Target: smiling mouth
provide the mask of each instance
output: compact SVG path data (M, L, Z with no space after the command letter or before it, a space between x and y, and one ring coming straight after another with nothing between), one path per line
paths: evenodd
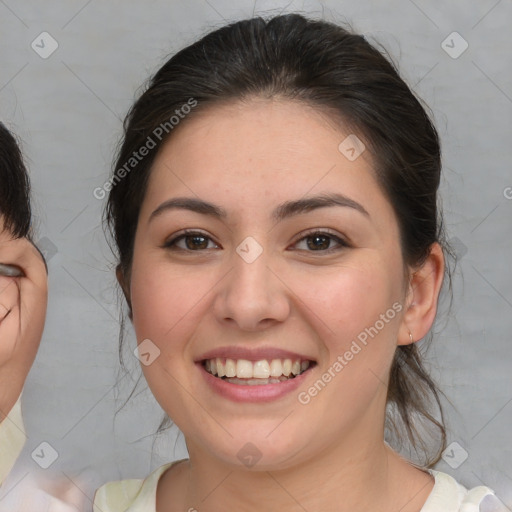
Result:
M290 359L276 359L268 360L264 359L253 362L245 359L216 358L203 360L202 365L206 372L214 376L232 384L245 385L254 385L277 384L293 379L312 368L316 363L310 360Z

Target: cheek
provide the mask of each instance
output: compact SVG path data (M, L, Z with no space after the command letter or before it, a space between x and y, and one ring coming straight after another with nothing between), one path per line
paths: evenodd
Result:
M190 359L185 355L187 343L193 333L191 321L198 305L199 289L195 287L196 279L185 272L174 272L169 267L165 268L152 265L151 271L138 271L134 264L132 273L131 290L133 325L138 343L148 339L158 348L148 345L152 360L148 363L141 365L146 380L156 399L168 414L172 411L173 420L180 419L180 415L175 412L188 410L186 397L180 393L181 387L176 382L186 382L188 369L183 363L184 358Z
M208 300L207 294L211 287L205 274L193 270L189 270L181 266L176 267L163 263L153 263L150 270L141 270L134 264L132 272L130 293L132 301L133 325L139 342L145 339L149 339L159 348L163 361L167 360L186 348L186 343L192 333L193 325L197 324L196 316L202 310L204 301Z
M320 418L325 414L331 417L333 426L347 420L347 410L353 418L362 415L374 397L384 389L383 384L387 381L389 370L395 349L401 309L399 279L386 269L369 258L364 265L339 268L330 276L303 279L296 291L304 305L303 312L308 311L314 333L321 336L325 353L322 362L322 370L316 377L323 382L314 381L311 387L301 388L300 403L312 404L311 411Z
M378 327L381 327L380 319L400 297L396 279L383 266L379 265L370 258L364 258L364 264L340 266L327 273L313 275L304 274L293 288L302 303L316 316L315 325L320 325L331 348L338 350L378 321ZM391 310L391 315L386 315L386 329L380 329L389 333L388 325L397 323L395 311Z

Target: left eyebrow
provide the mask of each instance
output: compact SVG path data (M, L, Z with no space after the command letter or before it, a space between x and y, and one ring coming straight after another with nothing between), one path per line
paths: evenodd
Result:
M359 203L344 195L336 193L331 193L299 199L300 200L287 201L277 206L272 212L271 217L276 223L292 216L305 213L320 208L338 206L352 208L370 218L368 211ZM219 206L209 202L195 198L177 197L168 200L159 205L151 214L149 218L148 223L154 218L171 209L186 209L200 214L212 216L219 219L224 219L228 216L226 210Z
M344 195L335 193L324 194L292 201L288 201L278 206L272 213L273 220L277 222L294 215L306 213L315 209L326 207L338 206L352 208L370 218L368 211L359 203Z

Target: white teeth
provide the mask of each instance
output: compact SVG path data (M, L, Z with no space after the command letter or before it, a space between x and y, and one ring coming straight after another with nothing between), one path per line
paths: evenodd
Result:
M268 383L279 382L281 377L286 380L295 376L299 375L310 367L310 361L306 360L302 361L298 359L293 361L289 359L280 360L280 359L267 360L263 359L255 362L243 359L236 360L232 359L214 358L205 361L205 369L210 373L219 377L238 381L241 379L260 379L259 384Z
M236 365L236 377L239 378L252 378L253 376L253 365L250 361L242 359L238 359Z
M271 361L270 366L270 376L273 377L280 377L282 374L282 364L280 360L275 359Z
M255 378L268 379L270 375L270 365L266 360L262 360L254 363L253 368L253 375L251 375Z
M236 364L234 360L232 359L226 359L225 367L225 371L226 377L235 377L236 375Z
M217 358L216 360L217 374L220 377L222 377L226 375L225 367L223 363L222 362L221 358Z

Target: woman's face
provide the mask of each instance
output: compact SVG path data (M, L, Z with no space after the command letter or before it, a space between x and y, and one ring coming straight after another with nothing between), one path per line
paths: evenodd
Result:
M258 468L284 468L349 442L355 449L371 437L382 438L388 375L405 309L403 271L397 222L391 206L375 180L368 149L358 156L349 132L342 132L318 113L299 102L258 100L210 108L179 126L157 156L140 213L135 239L130 288L134 327L141 350L144 374L157 401L184 433L191 456L198 451L228 463L250 465L257 460ZM339 203L321 207L293 208L294 202L338 194ZM178 198L208 203L195 211L168 203ZM211 371L238 376L233 380L212 375ZM306 367L310 367L295 378L289 373ZM184 229L194 233L183 238Z
M9 411L21 392L27 375L36 355L43 332L47 305L47 269L42 255L34 244L27 238L14 238L11 232L4 227L4 217L0 213L0 263L13 270L18 270L17 274L5 273L6 267L0 272L0 421L3 417L5 411Z

